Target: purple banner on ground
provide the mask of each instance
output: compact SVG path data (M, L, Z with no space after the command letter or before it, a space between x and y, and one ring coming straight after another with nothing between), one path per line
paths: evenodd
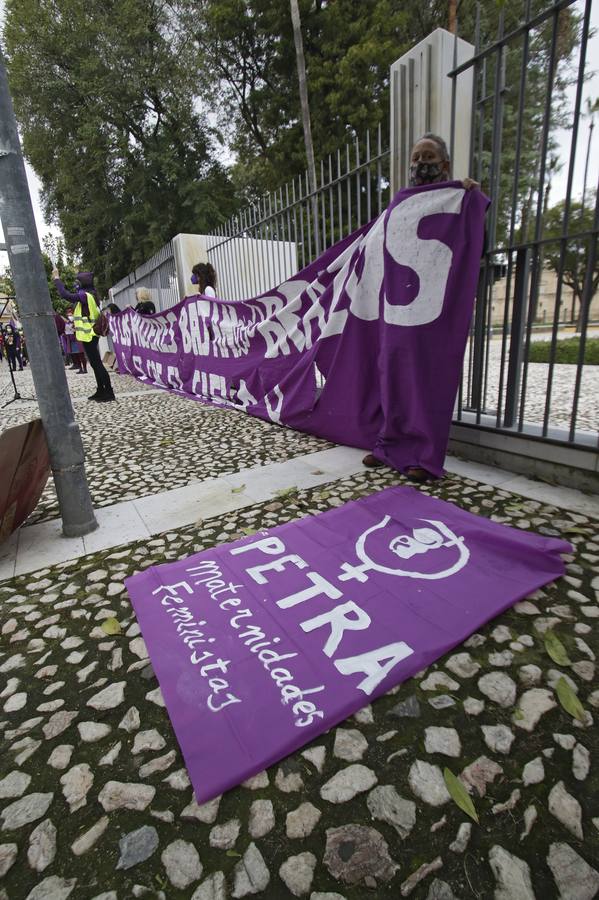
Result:
M269 766L322 733L398 683L420 671L515 602L565 572L560 553L572 551L567 542L505 527L407 487L396 487L333 510L194 555L184 561L151 568L125 581L199 802L210 799Z
M164 388L210 402L235 407L250 414L340 443L372 450L376 457L402 471L417 465L436 475L441 475L477 283L488 199L478 191L465 191L459 181L401 190L381 216L324 252L316 261L283 284L256 298L235 302L198 296L187 298L164 313L144 317L129 309L111 318L111 330L120 373L129 373Z

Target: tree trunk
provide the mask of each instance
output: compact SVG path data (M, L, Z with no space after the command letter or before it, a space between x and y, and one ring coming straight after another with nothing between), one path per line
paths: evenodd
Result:
M450 33L456 35L457 6L457 0L449 0L448 21L448 29Z
M318 211L318 204L316 194L316 174L312 136L304 54L300 15L298 4L298 0L290 0L291 15L296 53L299 90L307 165L309 190L311 195L311 203L316 255L320 255L320 241Z

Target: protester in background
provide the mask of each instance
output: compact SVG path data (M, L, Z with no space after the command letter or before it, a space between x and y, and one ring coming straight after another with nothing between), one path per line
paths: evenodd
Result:
M428 131L417 141L412 150L410 160L410 170L409 187L417 187L445 182L451 180L451 162L446 142L443 138ZM408 468L406 474L412 481L425 482L431 477L427 471L419 467ZM363 458L363 464L368 467L379 467L386 464L370 453ZM480 184L467 176L461 183L466 190L479 189Z
M68 349L68 344L65 332L66 320L62 315L57 312L54 315L54 320L63 356L65 367L71 366L72 362Z
M0 362L1 364L4 360L4 334L2 326L0 324Z
M55 286L60 296L69 302L74 304L74 315L75 339L82 344L86 356L94 372L97 385L97 391L87 399L99 402L108 402L116 399L112 387L109 374L101 360L98 346L99 336L93 333L93 325L100 316L100 312L98 307L97 294L93 281L93 272L78 272L73 292L68 291L60 279L58 269L54 268L52 274Z
M214 267L209 263L197 263L192 270L191 282L199 287L199 293L208 297L216 297L216 290L217 276Z
M69 355L71 359L71 364L70 368L80 374L87 374L87 365L82 343L76 339L75 332L74 307L68 307L66 311L65 329L64 333Z
M119 307L114 303L108 303L103 309L104 312L108 312L112 315L119 314L121 311Z
M10 323L5 326L4 333L4 340L9 367L13 372L17 370L17 363L20 371L23 371L22 359L20 349L20 337L17 331L13 327Z
M20 341L20 351L22 364L25 368L29 361L28 353L27 344L23 329L21 326L18 330Z
M155 305L151 299L151 293L149 289L145 287L136 288L136 297L137 303L135 309L137 313L145 315L152 315L156 313Z

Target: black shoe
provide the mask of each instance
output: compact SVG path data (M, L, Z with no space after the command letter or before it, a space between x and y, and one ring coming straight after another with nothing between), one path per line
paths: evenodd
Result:
M370 468L381 467L385 465L385 463L378 459L373 456L373 454L367 454L362 461L363 465Z
M108 388L110 389L105 389L99 392L98 396L95 398L97 402L108 402L116 400L116 398L112 389L113 388Z
M95 393L91 395L87 398L89 401L94 401L98 400L98 399L101 394L100 390L98 388Z

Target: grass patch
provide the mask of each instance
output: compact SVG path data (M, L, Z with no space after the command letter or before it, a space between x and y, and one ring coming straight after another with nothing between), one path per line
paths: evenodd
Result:
M573 337L556 341L555 363L577 364L580 347L580 338ZM550 359L551 341L535 341L530 344L530 362L548 363ZM584 364L589 365L599 365L599 338L589 338L586 342Z

